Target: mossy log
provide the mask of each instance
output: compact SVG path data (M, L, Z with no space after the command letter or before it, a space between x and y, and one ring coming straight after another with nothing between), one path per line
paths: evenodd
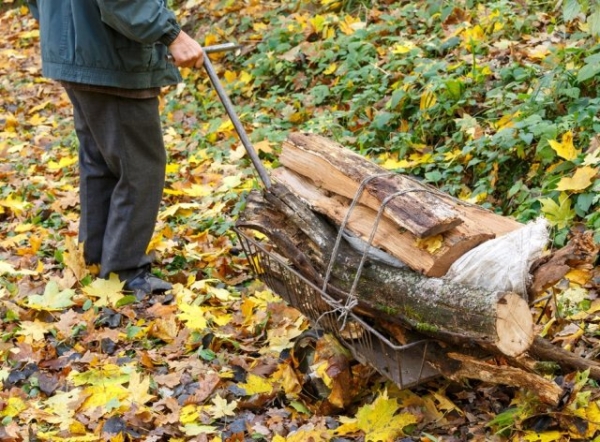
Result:
M428 278L407 268L397 268L381 262L363 258L363 254L353 248L343 240L337 241L337 230L322 217L314 213L283 185L276 183L266 192L253 192L248 196L246 209L238 222L238 227L255 229L267 235L277 252L288 260L295 270L319 287L324 286L324 280L336 242L338 247L326 290L331 296L343 299L351 296L358 301L355 312L387 321L399 323L432 337L461 346L470 346L476 344L491 351L514 357L520 355L528 349L534 338L532 318L527 303L515 293L493 292L459 285L437 278ZM357 280L357 271L363 261L362 270Z

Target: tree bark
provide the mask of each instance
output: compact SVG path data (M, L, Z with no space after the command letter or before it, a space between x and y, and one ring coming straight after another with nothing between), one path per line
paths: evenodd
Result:
M411 233L398 228L396 224L386 217L381 217L377 220L377 211L360 204L353 207L345 228L368 243L377 221L378 222L372 245L385 251L407 265L412 269L427 276L439 277L445 275L451 265L462 255L485 241L493 239L495 235L491 232L483 231L467 217L464 223L433 238L431 242L421 240ZM313 210L326 216L336 225L341 226L351 207L351 201L343 196L331 195L307 178L299 175L286 168L278 168L273 171L272 177L287 187Z
M453 228L462 222L457 213L447 204L436 197L428 190L405 178L378 167L361 156L326 138L316 135L293 133L285 140L280 158L281 163L286 167L310 178L324 188L351 199L355 197L361 183L367 178L374 177L366 186L359 200L364 205L378 211L386 197L398 192L403 193L388 202L385 208L385 215L396 223L421 238L437 234Z
M320 287L325 286L324 279L329 267L332 272L325 290L332 296L345 301L349 295L359 301L355 311L388 321L400 323L424 334L459 345L468 346L476 343L485 348L510 356L518 356L528 349L534 338L532 318L527 303L519 296L513 293L492 292L458 285L436 278L427 278L407 268L399 269L377 261L365 260L362 265L362 272L357 275L364 257L342 240L337 243L339 247L333 265L329 266L337 235L336 230L322 218L313 213L284 186L277 183L264 193L252 192L248 198L246 210L238 222L238 227L249 227L260 231L269 237L271 243L280 255L284 256L299 273Z
M369 178L359 202L377 212L384 201L393 195L400 193L387 203L384 215L419 238L424 238L450 230L469 219L483 232L499 235L510 232L521 226L518 222L506 217L499 216L478 206L463 202L441 192L433 187L404 175L393 173L369 161L363 157L324 137L312 134L292 133L283 144L280 160L285 167L312 180L320 187L350 199L355 198L361 183Z
M588 231L582 232L574 232L572 237L566 246L549 255L542 258L532 265L531 271L532 275L532 282L528 291L529 295L532 300L546 289L559 281L571 270L575 268L590 270L594 267L594 263L597 259L600 248L600 245L595 243L593 236L593 232Z

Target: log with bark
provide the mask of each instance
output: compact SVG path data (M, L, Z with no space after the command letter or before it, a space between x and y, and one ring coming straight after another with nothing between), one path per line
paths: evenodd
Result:
M371 321L373 326L400 344L406 344L427 336L435 338L427 354L427 363L449 379L469 378L519 387L527 387L548 404L557 405L563 390L552 381L518 367L500 366L486 361L495 353L518 356L528 349L534 337L531 314L527 305L521 297L513 294L491 293L471 288L459 287L437 279L425 277L407 269L398 269L381 262L368 261L361 276L355 295L358 300L353 312ZM336 242L337 230L322 216L313 212L286 187L276 183L266 192L254 191L249 195L245 211L237 223L237 228L256 230L267 236L269 247L289 263L294 270L320 287L324 286L323 278ZM346 300L363 255L342 240L339 245L338 253L326 291L331 297ZM330 306L323 303L310 308L326 313ZM277 287L278 282L269 277L271 286Z
M275 184L263 192L254 191L248 196L246 209L237 224L238 228L258 230L267 236L270 250L281 257L299 274L344 303L353 299L352 312L361 316L376 329L400 344L409 344L425 337L434 339L428 347L427 363L449 379L478 379L532 390L546 403L556 405L563 393L562 388L537 371L541 365L531 356L556 362L565 368L590 369L590 377L600 379L600 364L574 356L567 358L564 352L539 337L534 339L532 317L526 302L516 294L495 292L454 284L427 275L444 274L444 267L479 242L510 232L522 226L518 223L469 204L465 204L407 177L380 174L382 170L352 154L336 152L331 154L331 141L314 135L292 134L286 142L282 159L287 168L273 174ZM373 245L388 251L395 249L417 272L368 258L338 235L339 226L352 204L356 212L350 216L347 229L366 240L370 235L381 204L397 193L402 204L388 206L373 237ZM551 259L537 268L538 287L545 287L559 272L555 271L567 257ZM422 237L433 234L442 235L444 246L432 258L416 245ZM331 305L311 298L311 309L319 314L331 312ZM365 186L365 197L353 203L359 187L369 177L376 175L376 179ZM271 275L268 284L276 292L287 283ZM418 210L432 205L436 208L421 215ZM553 267L552 272L543 271L544 264ZM301 298L295 306L304 311Z
M338 247L327 286L330 295L344 300L349 294L358 301L357 311L392 322L399 322L428 335L461 345L478 345L509 356L518 356L528 349L534 338L532 317L527 304L518 294L488 291L456 284L437 278L426 277L407 268L396 268L383 262L367 260L367 265L362 264L363 254L351 247L342 239L336 244L337 233L335 227L309 209L284 186L277 182L267 193L254 192L249 195L244 213L238 222L238 227L247 227L263 232L277 248L279 253L289 260L297 271L319 287L324 286L324 278L330 265L334 246ZM362 267L362 272L358 276L356 271Z
M478 206L462 202L428 185L407 176L387 171L357 154L326 138L314 134L292 133L284 143L280 161L285 167L275 171L273 176L295 192L298 197L313 210L323 213L339 225L345 217L351 204L355 200L347 229L364 240L368 240L373 229L377 226L373 244L399 259L414 270L429 276L443 276L454 261L465 253L483 242L521 227L521 224L509 218L497 215ZM384 208L380 220L376 223L382 204ZM437 241L440 245L430 246ZM361 193L361 183L364 187Z

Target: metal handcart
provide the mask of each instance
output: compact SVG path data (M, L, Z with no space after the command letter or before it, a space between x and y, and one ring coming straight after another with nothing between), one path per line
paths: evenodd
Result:
M309 319L313 326L336 337L352 354L357 361L370 366L402 388L409 388L438 376L438 372L427 363L428 346L433 343L426 337L407 344L397 345L352 311L345 313L341 322L339 312L339 302L299 273L279 256L255 239L253 233L236 227L235 231L240 241L241 245L256 276L274 292ZM229 98L221 84L209 57L205 56L204 67L212 84L256 170L266 193L271 187L271 180L237 115ZM237 49L234 43L205 48L205 53ZM332 308L328 311L323 312L323 303Z

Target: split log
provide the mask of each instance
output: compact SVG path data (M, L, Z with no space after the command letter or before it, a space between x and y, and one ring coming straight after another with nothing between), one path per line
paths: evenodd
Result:
M345 301L352 287L356 285L356 291L352 295L359 302L354 311L392 322L397 322L430 336L462 346L477 344L489 350L511 356L518 356L528 349L533 340L533 324L528 305L519 295L512 293L494 292L463 286L439 279L425 277L409 269L398 269L381 262L369 261L356 281L356 273L363 255L341 240L327 287L328 294ZM238 227L249 227L267 235L280 254L290 261L296 270L319 287L324 285L323 279L329 264L337 234L336 229L310 210L284 186L277 182L265 193L253 192L248 196L246 209L238 222Z
M285 167L312 180L320 187L350 199L354 199L361 183L369 177L376 177L367 183L359 202L377 212L385 199L398 192L403 193L387 203L384 215L419 238L435 235L452 229L468 219L483 232L499 235L518 229L521 224L509 218L497 215L478 206L465 203L441 192L433 187L404 175L391 173L335 142L322 136L302 133L291 133L283 145L280 161Z
M414 270L427 276L440 277L446 274L451 265L461 256L481 243L494 238L494 233L484 231L469 218L465 218L464 223L452 229L441 234L439 247L430 250L425 243L408 231L400 231L395 223L385 217L380 217L371 245L386 251ZM316 186L314 182L286 168L278 168L273 171L272 177L287 187L313 210L326 216L335 224L340 226L344 220L350 208L351 200L339 195L331 195L323 189ZM377 212L370 208L359 204L354 207L345 228L368 243L377 219Z
M427 356L427 365L435 370L446 378L459 382L469 379L476 380L492 384L504 385L519 388L523 388L534 393L545 403L556 407L564 393L564 389L555 382L540 375L536 369L535 361L525 354L517 358L509 358L508 362L515 365L497 364L494 358L480 349L457 349L453 346L443 343L429 342ZM389 336L404 344L419 341L419 336L403 327L385 321L379 323Z
M435 197L430 191L399 175L392 174L368 161L363 157L324 137L300 133L292 133L283 144L283 149L279 159L284 166L312 179L326 189L351 199L354 198L361 183L369 177L377 177L368 182L359 200L363 205L377 211L387 197L397 192L405 192L387 203L384 213L398 225L408 230L419 238L435 235L453 228L463 222L458 214L447 204Z
M563 394L563 389L556 383L536 374L527 372L521 369L515 367L504 365L497 365L458 353L448 353L449 361L443 362L440 368L442 373L446 377L453 380L460 381L463 379L475 379L490 383L512 386L525 389L534 392L543 402L554 406L558 405L560 399ZM444 368L449 362L453 369L446 369Z
M348 230L365 240L369 238L374 226L373 222L385 201L389 201L378 224L378 231L373 244L383 249L416 271L428 276L442 277L451 265L461 256L483 242L513 231L524 226L516 221L457 199L411 177L389 172L359 155L324 137L310 134L292 133L284 143L280 159L284 167L274 171L274 177L293 189L306 204L340 224L351 202L356 199L362 182L371 178L354 207Z

